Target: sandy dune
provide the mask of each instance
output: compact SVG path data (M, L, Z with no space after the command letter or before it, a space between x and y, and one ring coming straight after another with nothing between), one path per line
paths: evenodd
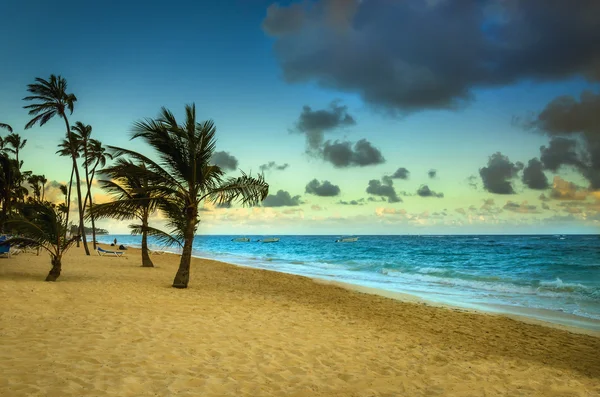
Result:
M64 260L63 273L56 284L42 281L50 268L47 255L24 254L0 261L0 396L8 396L456 396L600 396L600 339L500 317L463 312L358 293L296 276L243 268L206 260L193 261L191 288L184 290L169 288L179 259L174 255L153 256L157 268L140 268L139 252L129 249L128 258L84 257L82 249L73 249Z

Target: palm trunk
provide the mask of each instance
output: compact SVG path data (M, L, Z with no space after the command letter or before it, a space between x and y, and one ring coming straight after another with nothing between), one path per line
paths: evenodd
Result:
M52 257L51 261L52 267L45 280L46 281L56 281L60 275L62 266L60 257Z
M86 255L90 255L89 249L87 245L87 240L84 228L84 211L82 199L79 170L77 164L75 153L72 153L73 166L75 171L76 183L78 200L79 220L79 228L81 235L82 240ZM67 137L70 141L71 137L70 130L70 126L67 117L63 114L67 130Z
M86 177L87 190L86 199L84 203L84 208L88 207L87 206L87 199L89 196L89 203L90 213L92 210L92 196L91 192L92 180L90 177L89 169L87 161L88 156L87 145L87 140L84 143L84 154L85 162L84 162ZM95 221L93 215L89 218L91 219L92 229L93 246L94 252L97 248L96 246L96 242Z
M142 241L141 245L142 257L142 267L154 267L152 260L150 258L148 249L147 236L148 232L147 231L148 222L147 221L147 217L142 220L142 228L143 226L142 235Z
M190 214L194 210L189 209L187 214L188 222L184 235L184 246L182 251L182 255L179 267L172 286L179 289L187 288L189 282L189 278L191 259L192 249L195 231L196 214Z
M72 171L70 179L67 197L67 210L65 224L65 238L69 230L68 225L69 215L70 211L71 197L71 190L73 181L74 173L74 168L72 168Z

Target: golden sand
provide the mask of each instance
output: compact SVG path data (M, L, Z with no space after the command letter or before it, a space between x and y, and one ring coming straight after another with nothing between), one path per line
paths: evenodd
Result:
M317 396L600 396L600 338L495 316L478 314L355 292L302 277L240 267L207 260L193 260L190 288L181 291L170 287L180 257L169 254L152 257L157 268L141 268L139 251L130 249L127 258L84 256L82 248L74 248L63 260L63 273L56 283L43 282L50 266L47 255L22 254L0 262L0 396Z

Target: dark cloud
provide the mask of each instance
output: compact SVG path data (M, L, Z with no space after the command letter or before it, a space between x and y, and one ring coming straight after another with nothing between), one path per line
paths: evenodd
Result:
M417 195L423 197L432 197L443 198L445 194L441 193L437 193L431 190L430 189L427 185L421 185L419 189L417 191Z
M271 170L282 170L280 171L287 169L289 166L288 162L281 165L279 165L274 161L269 161L268 163L260 165L259 168L263 172Z
M266 198L262 203L262 207L272 207L293 206L297 206L301 204L300 195L297 195L292 197L289 192L282 190L278 190L275 195L269 194Z
M420 0L392 1L352 1L319 0L298 2L288 6L271 5L263 22L263 30L275 40L274 49L286 81L295 83L313 81L326 88L359 94L365 102L393 111L407 112L428 108L456 108L472 100L474 90L510 85L520 81L543 81L562 80L575 76L582 76L593 81L600 81L600 54L597 49L600 38L600 3L596 0L556 0L548 4L547 0L424 1Z
M541 161L536 158L529 160L528 164L523 170L522 180L525 185L532 189L541 190L547 189L549 186L548 178L546 176L543 171L543 165Z
M596 190L600 189L600 93L595 93L585 90L578 99L571 96L561 96L554 99L528 124L552 137L549 146L541 148L542 155L541 159L547 169L555 172L562 166L573 166L588 180L592 189Z
M389 177L383 177L382 181L374 179L369 181L368 187L366 188L366 192L370 194L375 196L379 196L385 199L386 198L389 203L395 203L402 202L402 198L399 198L393 186L393 180ZM370 198L368 199L371 201L375 201Z
M351 206L363 205L365 204L365 200L366 199L362 198L358 200L345 201L343 200L338 201L336 204L345 205L353 205Z
M518 213L538 213L540 212L535 205L528 205L526 202L521 204L515 202L509 201L507 201L507 202L503 208L505 210Z
M395 179L408 179L410 174L409 170L403 167L400 168L399 167L391 177Z
M370 142L365 139L361 139L352 146L351 142L346 141L344 142L338 141L332 142L328 141L324 143L321 154L324 160L329 162L338 168L343 168L357 166L361 167L380 164L386 162L380 150L373 146Z
M479 171L484 187L488 192L499 194L514 194L515 192L511 183L511 179L517 177L518 172L523 168L523 164L519 162L515 163L510 162L507 156L502 155L499 151L489 157L488 163L487 167L483 167Z
M214 152L211 160L213 164L214 164L225 170L235 171L238 167L238 161L236 157L227 152L224 151Z
M317 150L322 146L325 133L331 131L344 127L356 125L356 121L348 112L347 106L339 105L337 101L333 101L330 105L328 109L314 110L306 104L295 125L295 131L306 135L307 145L310 150Z
M376 198L374 197L369 197L366 199L370 202L383 202L387 201L385 197Z
M305 188L305 193L311 194L324 197L329 197L336 196L340 194L340 189L338 185L334 185L330 182L326 180L321 183L321 182L316 179L314 179L308 183Z
M430 169L428 172L429 179L430 178L432 179L435 178L437 174L437 170L433 169Z

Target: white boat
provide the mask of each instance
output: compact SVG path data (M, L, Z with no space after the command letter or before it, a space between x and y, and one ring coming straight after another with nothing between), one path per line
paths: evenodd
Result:
M354 242L358 241L359 237L343 237L334 241L337 243L338 242Z
M232 239L233 242L250 242L250 238L244 237L240 237Z
M279 242L280 238L266 238L262 240L258 240L261 241L264 243L270 243Z

